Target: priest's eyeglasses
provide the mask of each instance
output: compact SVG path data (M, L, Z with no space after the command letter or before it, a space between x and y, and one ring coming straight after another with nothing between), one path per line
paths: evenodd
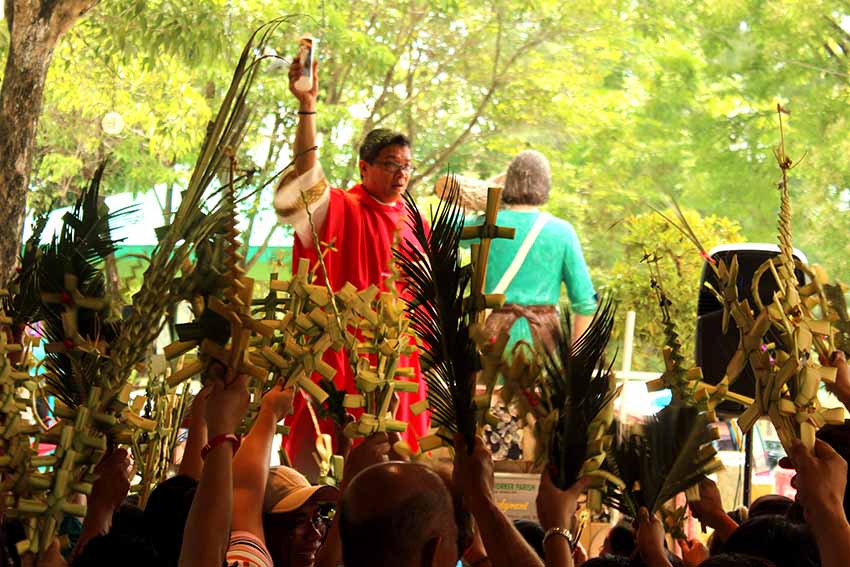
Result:
M409 164L400 164L396 162L387 160L389 161L384 161L376 163L386 172L394 175L400 172L406 175L411 175L415 171L415 167Z

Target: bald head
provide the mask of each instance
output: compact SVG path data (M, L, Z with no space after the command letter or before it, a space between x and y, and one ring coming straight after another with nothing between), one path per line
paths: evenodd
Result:
M342 495L340 506L340 525L343 547L343 557L346 567L414 566L447 567L456 565L458 557L456 544L457 533L451 497L442 479L426 466L411 463L389 462L371 466L355 477Z

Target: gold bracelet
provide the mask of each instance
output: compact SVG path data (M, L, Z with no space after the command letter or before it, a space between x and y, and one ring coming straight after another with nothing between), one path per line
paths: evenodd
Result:
M546 531L543 540L543 544L545 545L548 539L553 536L557 535L563 537L567 540L570 550L574 550L575 546L575 539L567 528L559 527L552 527Z

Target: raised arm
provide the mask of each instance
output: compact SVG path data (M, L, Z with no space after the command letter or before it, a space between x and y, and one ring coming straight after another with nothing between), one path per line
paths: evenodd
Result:
M582 478L567 490L563 491L557 488L551 479L548 471L544 471L541 476L541 480L536 501L538 519L545 533L544 540L544 545L547 567L574 567L573 552L565 535L570 528L577 506L579 496L588 488L591 480L587 477Z
M481 437L476 437L471 456L461 436L455 438L455 456L454 473L455 483L462 490L466 507L472 513L478 528L491 565L495 567L539 566L543 565L536 553L526 542L501 510L497 507L493 491L494 481L494 472L492 458Z
M660 520L657 515L653 515L645 508L640 508L638 515L638 526L636 536L638 551L642 560L647 567L672 567L664 546L664 529Z
M207 385L198 392L192 403L189 419L188 436L178 472L179 475L187 476L196 480L200 480L203 469L202 449L207 443L206 402L211 390L211 385Z
M93 485L80 535L72 554L75 558L81 553L89 541L98 536L108 533L111 528L113 513L122 503L130 488L130 482L129 471L131 464L129 453L124 449L118 449L104 457L95 470L97 477Z
M330 188L316 155L316 101L318 81L316 62L313 69L313 87L308 91L299 91L294 86L301 72L300 61L296 58L291 65L289 72L290 90L299 102L298 121L293 147L295 163L294 171L290 171L281 178L275 192L274 205L281 222L293 226L300 242L305 248L310 249L314 246L311 224L320 232L328 214L330 198Z
M207 402L206 413L209 434L212 445L207 452L203 472L187 519L179 563L180 567L206 567L222 565L229 540L233 494L232 477L233 445L223 436L233 435L247 409L249 401L246 376L240 376L227 386L219 380L214 383Z
M233 502L232 531L248 531L265 543L262 518L264 497L269 468L273 439L276 432L276 425L292 410L293 389L274 386L263 398L258 416L249 433L244 437L242 444L233 461Z
M817 439L813 454L798 440L792 448L790 456L797 472L793 482L797 489L797 499L803 506L806 520L815 536L820 554L822 567L845 567L850 564L850 529L843 505L847 481L847 463L829 444Z
M700 500L689 501L688 505L692 513L704 526L711 527L721 542L726 543L733 532L738 528L738 524L726 513L723 507L720 493L716 484L708 478L704 478L699 482Z
M294 85L301 75L302 67L297 55L290 66L289 73L289 86L290 90L299 103L299 118L293 147L296 172L300 175L310 170L316 163L316 151L308 151L316 145L316 115L318 87L318 78L317 71L318 61L313 60L313 84L311 89L307 91L300 91Z

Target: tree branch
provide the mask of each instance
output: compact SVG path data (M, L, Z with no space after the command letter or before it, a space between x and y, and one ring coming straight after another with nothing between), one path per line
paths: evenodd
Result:
M375 126L377 113L385 104L400 57L396 57L385 74L380 94L373 104L368 117L364 122L359 136L352 147L359 148L366 136ZM396 39L393 51L397 53L404 51L411 43L418 24L422 19L425 13L412 11L408 20L409 24L408 28L401 27L396 35ZM354 151L345 169L344 178L344 184L348 183L357 162L357 155Z
M837 22L833 18L829 16L823 16L829 25L844 41L836 40L836 42L841 47L844 52L845 56L848 55L845 42L850 41L850 34Z
M335 70L333 74L334 79L332 83L328 84L328 96L327 100L328 104L339 104L343 95L345 85L352 69L356 62L355 58L345 58L345 63L335 64ZM370 15L368 19L367 29L372 29L381 10L377 7ZM353 21L356 2L351 2L348 17L348 21Z
M477 106L465 129L451 144L442 151L425 159L425 162L431 161L431 163L423 172L411 179L410 185L414 185L441 168L458 147L468 139L472 130L485 111L491 99L502 83L501 77L505 76L522 55L545 40L545 34L540 33L533 35L534 39L525 42L509 57L501 71L498 71L498 65L501 54L502 21L499 17L499 30L496 43L496 51L494 58L493 72L491 78L491 83L486 93Z
M29 189L37 130L43 103L44 88L49 67L57 41L83 13L96 4L98 0L52 0L11 2L6 0L4 4L9 32L9 46L6 56L6 64L0 90L0 200L4 205L4 217L0 224L0 282L4 282L14 267L20 248L27 196Z

